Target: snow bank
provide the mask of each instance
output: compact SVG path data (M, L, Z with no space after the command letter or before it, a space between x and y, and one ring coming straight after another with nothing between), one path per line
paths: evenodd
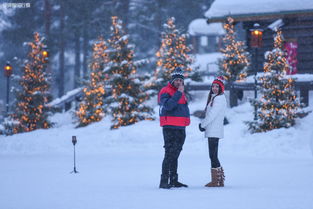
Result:
M83 128L76 128L72 123L73 119L71 113L59 113L53 116L52 120L58 124L55 127L47 130L39 130L27 133L18 134L11 136L0 136L0 155L17 154L35 154L56 153L71 154L73 150L71 140L73 135L77 136L78 141L77 150L80 154L87 154L106 153L111 151L126 152L158 149L163 146L163 139L159 121L142 121L131 126L123 127L117 130L110 130L110 119L107 117L100 122L92 124ZM225 126L225 137L221 142L221 152L225 155L264 156L286 156L290 155L305 156L311 155L309 145L309 143L312 138L312 131L313 113L302 119L298 119L296 125L288 129L283 128L264 133L253 134L249 134L247 126L242 122L253 119L253 109L248 102L237 107L227 110L227 117L231 124ZM187 135L185 148L186 152L196 152L201 150L207 152L206 140L198 129L198 124L201 120L192 116L191 118L192 124L186 129ZM191 113L197 110L203 110L207 96L207 91L192 92L193 100L190 104L190 109ZM155 109L156 115L158 112L158 108L156 105Z
M225 144L228 148L240 152L244 149L248 149L251 155L253 152L255 155L262 156L264 155L269 156L294 155L305 156L309 156L310 154L308 145L310 141L311 137L310 128L312 125L313 118L313 114L310 114L306 117L302 119L297 119L296 125L290 128L282 128L263 133L250 134L247 130L246 125L242 122L247 121L253 121L253 108L248 102L242 105L228 110L227 115L231 125L225 127L226 139L229 139L229 143ZM239 125L233 125L234 123Z
M311 138L310 145L311 151L313 156L313 129L310 137Z

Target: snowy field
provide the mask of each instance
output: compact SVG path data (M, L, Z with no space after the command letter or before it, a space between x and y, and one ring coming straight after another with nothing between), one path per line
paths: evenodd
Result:
M179 162L179 179L184 183L188 184L190 188L163 190L158 188L163 152L163 140L158 121L145 121L113 131L109 130L110 125L108 118L84 128L75 129L70 114L57 114L52 119L59 123L55 128L16 135L8 137L0 136L0 209L159 209L163 208L180 209L206 209L210 208L219 209L309 209L313 208L313 157L309 146L313 139L312 125L313 121L313 113L297 121L297 125L289 129L280 129L265 133L251 135L247 132L247 128L242 122L253 118L253 109L247 102L227 111L227 117L230 122L225 128L225 138L221 140L219 153L221 162L225 170L226 179L224 188L205 188L204 185L210 181L210 166L207 146L207 142L197 127L200 120L192 116L192 124L187 129L187 138ZM191 112L202 109L205 103L206 92L198 92L194 101L190 103ZM73 147L70 140L73 135L77 135L77 166L78 174L69 174L73 169Z

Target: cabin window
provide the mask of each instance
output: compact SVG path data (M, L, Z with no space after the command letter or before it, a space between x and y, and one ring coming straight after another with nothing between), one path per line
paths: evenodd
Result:
M204 36L201 36L200 41L200 45L203 46L207 46L208 44L208 37Z

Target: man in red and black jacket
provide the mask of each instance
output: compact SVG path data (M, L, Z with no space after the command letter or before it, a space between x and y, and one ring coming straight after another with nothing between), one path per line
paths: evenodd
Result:
M158 95L158 102L160 106L160 112L159 110L160 120L160 124L163 128L163 132L165 153L162 165L162 171L160 185L159 187L168 189L172 187L187 187L187 185L178 182L178 176L177 172L178 162L178 158L179 156L186 138L185 127L190 124L190 115L186 97L184 93L184 77L183 72L180 68L176 68L171 75L173 77L166 87L162 88Z

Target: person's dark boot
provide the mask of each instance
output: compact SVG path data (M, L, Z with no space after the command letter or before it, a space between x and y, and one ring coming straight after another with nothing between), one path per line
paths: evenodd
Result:
M166 189L170 189L171 187L168 182L169 178L167 175L162 174L161 177L159 188Z
M178 175L176 174L173 175L171 175L170 178L170 187L177 187L175 188L183 187L187 187L189 186L178 181Z

